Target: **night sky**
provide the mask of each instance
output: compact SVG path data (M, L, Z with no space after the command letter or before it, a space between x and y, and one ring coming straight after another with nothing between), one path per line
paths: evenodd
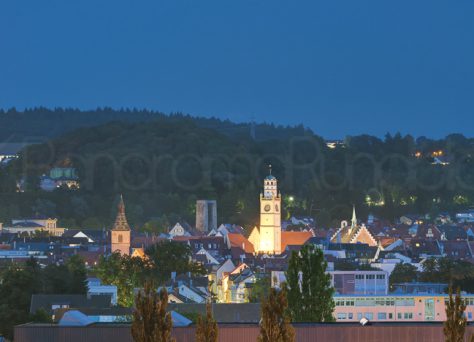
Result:
M214 116L239 121L255 120L285 124L304 124L326 138L338 138L350 134L366 133L382 136L388 131L439 137L456 131L473 137L474 109L474 0L395 0L116 0L1 0L0 5L0 108L41 106L54 107L64 106L88 109L99 106L148 108L165 112L180 111L195 115Z

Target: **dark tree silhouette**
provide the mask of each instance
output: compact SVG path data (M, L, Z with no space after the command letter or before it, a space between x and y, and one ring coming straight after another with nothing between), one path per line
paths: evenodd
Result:
M288 302L285 289L279 290L271 288L268 297L264 299L261 305L261 310L260 333L258 337L258 342L291 342L295 341L295 332L290 322L290 319L287 313Z
M206 305L206 316L199 315L197 320L196 333L196 342L218 342L218 328L216 320L213 318L212 309L212 304L208 302Z
M462 299L459 287L455 296L453 299L452 286L449 289L449 300L446 305L446 315L447 317L443 329L445 337L445 342L463 342L467 320L464 314L466 307L466 302Z
M131 329L132 337L135 342L169 342L176 341L171 337L172 323L171 313L166 311L168 303L168 295L166 289L162 289L158 294L152 282L146 282L143 290L139 291L135 299L135 307L133 313L133 320Z

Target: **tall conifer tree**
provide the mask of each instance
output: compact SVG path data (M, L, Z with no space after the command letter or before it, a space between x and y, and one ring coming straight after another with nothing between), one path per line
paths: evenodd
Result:
M306 245L298 252L293 252L289 261L289 265L286 277L287 279L289 311L293 322L329 322L334 321L333 313L335 305L333 298L334 289L331 285L330 279L330 275L326 273L327 263L324 259L322 251L312 245Z
M462 299L459 287L456 294L454 299L451 286L449 289L449 300L446 305L446 320L444 323L444 333L446 342L463 342L467 320L464 314L466 307L466 302Z
M212 304L207 302L206 307L206 315L204 316L199 315L197 323L196 332L196 342L218 342L218 328L217 323L213 317L212 310Z
M168 295L166 289L162 289L159 294L158 294L152 282L146 282L143 290L138 292L135 301L135 308L133 314L133 320L131 329L132 337L135 342L169 342L176 341L171 337L172 323L171 313L167 313Z
M258 342L291 342L295 341L295 335L294 328L291 326L290 319L287 312L288 302L285 288L279 291L274 288L271 288L268 297L264 299L261 305L260 335L258 337Z

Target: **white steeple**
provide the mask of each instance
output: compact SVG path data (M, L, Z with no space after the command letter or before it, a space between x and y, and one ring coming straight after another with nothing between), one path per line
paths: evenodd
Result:
M355 205L353 205L353 211L351 223L351 229L353 229L353 228L357 227L357 219L356 214Z

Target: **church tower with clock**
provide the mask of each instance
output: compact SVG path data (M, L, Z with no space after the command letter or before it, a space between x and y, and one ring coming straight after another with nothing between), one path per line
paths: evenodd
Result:
M281 196L278 190L277 179L271 173L271 165L270 167L270 173L264 180L264 190L260 197L260 220L259 243L258 250L261 252L275 254L281 254Z

